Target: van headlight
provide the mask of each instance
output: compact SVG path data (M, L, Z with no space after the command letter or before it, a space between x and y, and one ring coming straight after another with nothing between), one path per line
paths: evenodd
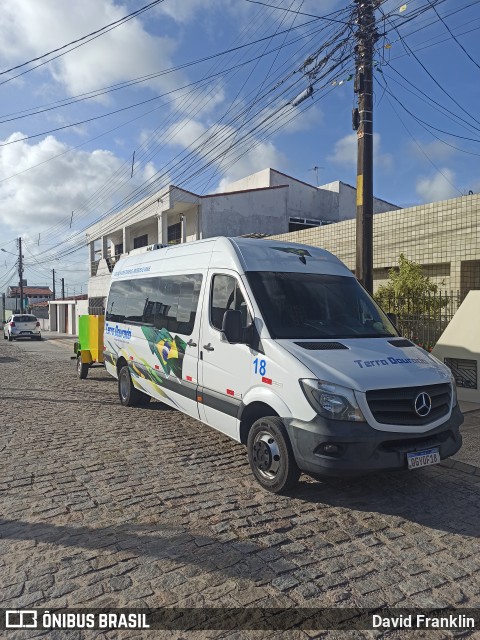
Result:
M300 379L299 381L303 391L309 403L316 412L320 415L327 418L338 420L361 422L365 422L365 419L359 407L352 389L347 388L331 383L324 381L312 379Z

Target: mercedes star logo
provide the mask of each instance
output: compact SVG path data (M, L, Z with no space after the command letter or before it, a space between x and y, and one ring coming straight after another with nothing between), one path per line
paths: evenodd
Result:
M430 396L425 392L420 392L415 399L414 404L414 408L416 413L421 417L426 417L430 413L432 406L432 401Z

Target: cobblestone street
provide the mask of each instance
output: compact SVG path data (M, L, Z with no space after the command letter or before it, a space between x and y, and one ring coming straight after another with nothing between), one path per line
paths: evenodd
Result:
M101 368L92 369L86 381L77 379L70 343L24 345L0 341L1 474L0 565L0 603L2 607L204 607L381 607L438 607L442 606L475 607L480 606L480 475L472 466L449 462L421 470L324 483L302 476L298 490L289 498L266 493L253 481L244 448L204 425L156 402L142 409L126 409L118 403L116 382ZM96 632L107 638L144 637L138 632ZM229 632L202 632L202 637L246 637ZM305 630L289 637L320 637L326 633ZM431 631L427 638L450 637L447 631ZM169 638L186 637L187 633L163 632ZM373 637L371 632L359 632L353 637ZM147 637L160 637L162 632L144 632ZM83 637L80 632L68 632L68 638ZM278 637L278 632L267 632L262 637ZM33 637L21 631L15 637Z

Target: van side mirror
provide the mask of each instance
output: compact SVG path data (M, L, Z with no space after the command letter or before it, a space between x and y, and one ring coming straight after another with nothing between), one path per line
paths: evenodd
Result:
M227 310L224 314L222 324L222 331L229 343L239 343L243 342L242 313L238 310Z
M388 313L386 314L388 318L396 328L397 324L397 314L393 313Z

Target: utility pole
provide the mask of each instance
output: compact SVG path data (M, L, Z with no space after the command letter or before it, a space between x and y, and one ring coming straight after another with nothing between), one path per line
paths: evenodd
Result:
M52 269L53 287L53 300L57 299L56 298L55 281L55 271L56 270Z
M373 290L373 56L374 46L379 36L376 30L375 13L375 0L354 0L357 5L357 44L355 48L356 68L355 85L354 89L358 96L358 108L353 111L353 128L357 130L357 187L356 202L357 206L356 219L356 277L371 294Z
M62 295L62 299L65 299L65 290L64 279L62 276L61 281Z
M20 313L23 313L24 308L23 301L23 267L22 244L22 240L19 236L18 241L19 256L18 263L19 286L20 292Z

